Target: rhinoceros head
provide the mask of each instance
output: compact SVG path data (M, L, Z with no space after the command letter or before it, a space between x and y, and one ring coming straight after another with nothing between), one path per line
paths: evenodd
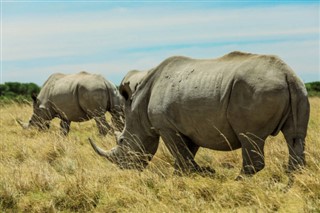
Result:
M29 126L35 126L42 130L50 128L49 123L51 119L52 121L52 117L49 109L39 100L35 94L32 94L33 104L33 114L30 120L29 121Z
M120 88L120 91L125 100L125 125L124 129L121 134L117 138L117 146L110 151L105 151L95 145L95 144L90 138L89 140L94 150L100 155L105 157L112 162L116 164L121 168L142 170L146 167L158 148L159 140L159 135L155 134L150 125L146 117L147 112L143 110L146 108L143 106L137 106L140 104L146 104L142 102L136 105L133 109L132 102L132 93L130 89L129 84L126 84L125 87Z

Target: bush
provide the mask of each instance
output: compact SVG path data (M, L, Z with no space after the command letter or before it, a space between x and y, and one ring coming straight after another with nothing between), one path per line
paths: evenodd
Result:
M314 82L306 83L305 85L308 92L308 95L311 96L320 96L320 81L316 81L318 82Z
M31 101L31 94L33 93L37 93L37 95L40 91L40 87L34 83L27 83L11 82L7 82L3 84L0 84L0 99L1 103L10 103L14 102L23 103L30 101Z

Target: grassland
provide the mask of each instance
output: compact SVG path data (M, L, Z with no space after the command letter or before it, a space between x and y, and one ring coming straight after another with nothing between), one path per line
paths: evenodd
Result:
M288 157L288 152L286 144L281 134L267 139L265 150L266 168L253 177L238 181L234 181L241 167L241 159L240 150L231 152L220 152L204 149L200 150L196 158L200 165L210 166L216 169L216 174L212 177L203 177L198 175L182 176L173 175L172 158L162 143L153 160L145 171L120 170L114 165L95 154L87 141L88 136L93 137L101 147L109 149L115 145L115 138L111 136L103 138L99 137L94 122L72 123L70 135L66 138L59 135L59 120L54 120L49 131L43 132L22 130L14 118L20 118L27 121L32 113L32 107L28 105L9 104L1 106L0 117L0 212L320 212L320 97L310 98L311 106L311 117L307 139L306 154L307 166L304 170L290 177L284 172Z

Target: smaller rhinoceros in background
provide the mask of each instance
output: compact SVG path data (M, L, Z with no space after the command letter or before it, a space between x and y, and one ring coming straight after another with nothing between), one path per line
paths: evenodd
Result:
M115 85L108 81L100 75L92 74L85 72L81 72L76 74L64 74L58 73L52 74L44 84L38 96L32 94L33 102L33 114L28 124L25 124L20 121L18 121L21 126L25 128L32 126L36 126L42 129L49 128L49 123L53 118L57 117L61 119L61 123L60 123L62 134L67 135L69 131L71 122L80 122L89 120L93 118L96 122L100 135L106 135L110 129L110 125L106 122L105 114L108 110L112 116L112 121L118 131L123 130L122 109L122 99Z

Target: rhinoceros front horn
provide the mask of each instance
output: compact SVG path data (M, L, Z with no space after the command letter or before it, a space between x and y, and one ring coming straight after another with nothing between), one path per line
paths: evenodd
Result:
M28 129L29 128L29 124L28 123L24 123L21 119L16 119L17 123L24 129Z
M114 162L114 160L112 156L112 151L106 151L97 146L91 138L89 137L88 139L91 145L95 152L101 156L105 157L112 162Z

